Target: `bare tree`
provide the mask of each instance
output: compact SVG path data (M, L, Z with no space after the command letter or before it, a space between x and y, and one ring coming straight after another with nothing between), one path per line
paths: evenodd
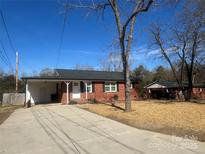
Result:
M55 70L53 69L47 68L45 68L41 70L39 74L39 76L44 77L51 77L55 75L56 75L55 72Z
M74 69L81 70L96 70L91 66L86 64L82 65L83 64L76 64L74 67Z
M122 62L120 53L118 52L110 52L107 57L106 57L100 61L100 69L106 71L121 71L123 70L122 66Z
M164 39L163 41L162 34L163 36L162 31L162 30L160 26L161 25L156 24L152 25L151 32L151 33L154 39L154 44L160 49L161 53L170 66L173 73L175 79L176 79L178 86L179 87L181 87L180 81L178 79L176 70L173 63L170 58L168 54L170 52L167 50L170 50L170 48L167 48L167 44L165 43L167 43Z
M39 76L39 72L34 70L28 75L35 77L35 76Z
M205 83L205 74L204 76L205 72L205 64L202 64L198 65L197 63L196 67L195 72L196 70L195 77L193 83Z
M205 55L201 54L204 50L205 36L205 29L204 31L205 25L205 1L198 0L192 1L194 0L189 0L186 4L184 8L183 12L180 17L180 20L182 24L180 25L180 29L176 27L175 32L176 36L175 43L178 50L176 50L177 55L178 55L182 62L182 64L185 64L186 71L187 75L188 83L187 100L191 100L190 99L192 95L193 80L196 63L199 57L203 56ZM189 16L189 18L186 17Z
M193 82L193 76L195 71L195 67L198 62L201 58L204 59L204 54L205 32L205 1L198 0L194 1L192 0L188 0L184 5L183 10L179 13L177 25L173 29L172 27L170 33L175 35L168 36L170 41L164 40L162 32L162 26L158 25L152 28L152 34L154 38L156 44L159 48L162 54L169 64L180 88L183 87L183 82L186 78L188 82L188 89L185 97L187 101L191 99L192 94ZM180 80L177 76L177 74L173 64L176 61L171 61L169 54L170 51L178 56L174 58L179 60L181 65L180 76ZM170 31L167 28L166 31ZM186 74L183 73L186 72Z
M121 55L124 76L125 88L125 111L129 112L131 109L130 86L130 72L129 57L130 55L133 38L134 29L136 22L136 17L140 14L144 12L147 12L151 6L153 4L154 0L126 0L122 1L114 0L105 0L104 4L103 2L94 3L94 1L93 0L91 4L84 4L79 0L79 3L69 2L66 3L66 9L77 8L81 8L90 9L98 11L102 10L102 13L108 7L110 7L114 15L116 25L118 33L118 38ZM126 10L126 15L122 12ZM125 8L124 10L121 8Z

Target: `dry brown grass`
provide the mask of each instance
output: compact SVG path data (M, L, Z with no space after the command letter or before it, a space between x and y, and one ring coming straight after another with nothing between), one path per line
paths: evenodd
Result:
M127 124L135 127L150 130L168 134L182 136L188 135L188 136L192 135L196 137L201 141L205 141L205 104L201 104L181 102L171 102L167 103L150 101L138 101L132 103L133 112L126 113L122 110L112 106L108 104L89 104L79 105L79 107L96 113ZM124 108L124 104L118 104L118 106Z

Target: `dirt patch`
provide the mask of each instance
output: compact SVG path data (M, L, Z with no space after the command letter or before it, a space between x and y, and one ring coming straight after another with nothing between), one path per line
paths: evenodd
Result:
M0 106L0 124L2 124L15 110L22 107L22 106L17 105L19 106L15 105L10 105L8 106Z
M185 137L192 137L201 141L205 141L205 104L201 104L181 102L172 102L168 103L152 101L138 101L132 103L132 108L133 108L132 112L127 113L120 109L107 104L90 104L78 105L79 107L87 110L104 116L110 118L137 128L149 130L167 134L180 136ZM119 108L124 108L124 104L118 104Z

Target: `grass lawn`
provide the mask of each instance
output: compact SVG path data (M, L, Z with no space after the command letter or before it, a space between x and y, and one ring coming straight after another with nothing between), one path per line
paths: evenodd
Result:
M201 141L205 141L205 104L188 103L182 102L171 102L149 101L137 101L132 103L133 111L128 113L124 112L121 108L124 108L124 104L118 104L119 109L108 104L87 104L77 105L81 108L104 116L110 118L137 128L149 130L167 134L180 136L187 137L195 137Z
M17 108L23 107L18 105L13 105L1 106L0 104L0 124L4 122L9 116L12 112L13 113Z

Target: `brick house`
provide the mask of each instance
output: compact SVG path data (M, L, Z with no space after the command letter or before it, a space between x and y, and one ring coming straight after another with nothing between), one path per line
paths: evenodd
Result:
M173 81L159 80L160 81L155 81L149 84L144 87L146 94L148 98L157 99L179 99L184 97L181 90L183 89L179 89L177 83ZM200 99L205 99L205 83L199 83L197 84L193 84L192 95L193 98ZM183 85L184 91L186 91L188 87L187 85L189 84L185 83ZM181 94L180 92L181 91Z
M89 100L94 100L102 102L103 101L112 101L117 98L120 102L125 100L125 95L124 93L125 89L123 72L92 71L84 70L55 69L52 74L46 76L28 77L21 78L26 81L26 102L30 100L32 104L48 102L60 102L63 104L68 104L72 99L80 103L83 103ZM131 78L131 99L134 100L138 99L138 89L139 79Z

